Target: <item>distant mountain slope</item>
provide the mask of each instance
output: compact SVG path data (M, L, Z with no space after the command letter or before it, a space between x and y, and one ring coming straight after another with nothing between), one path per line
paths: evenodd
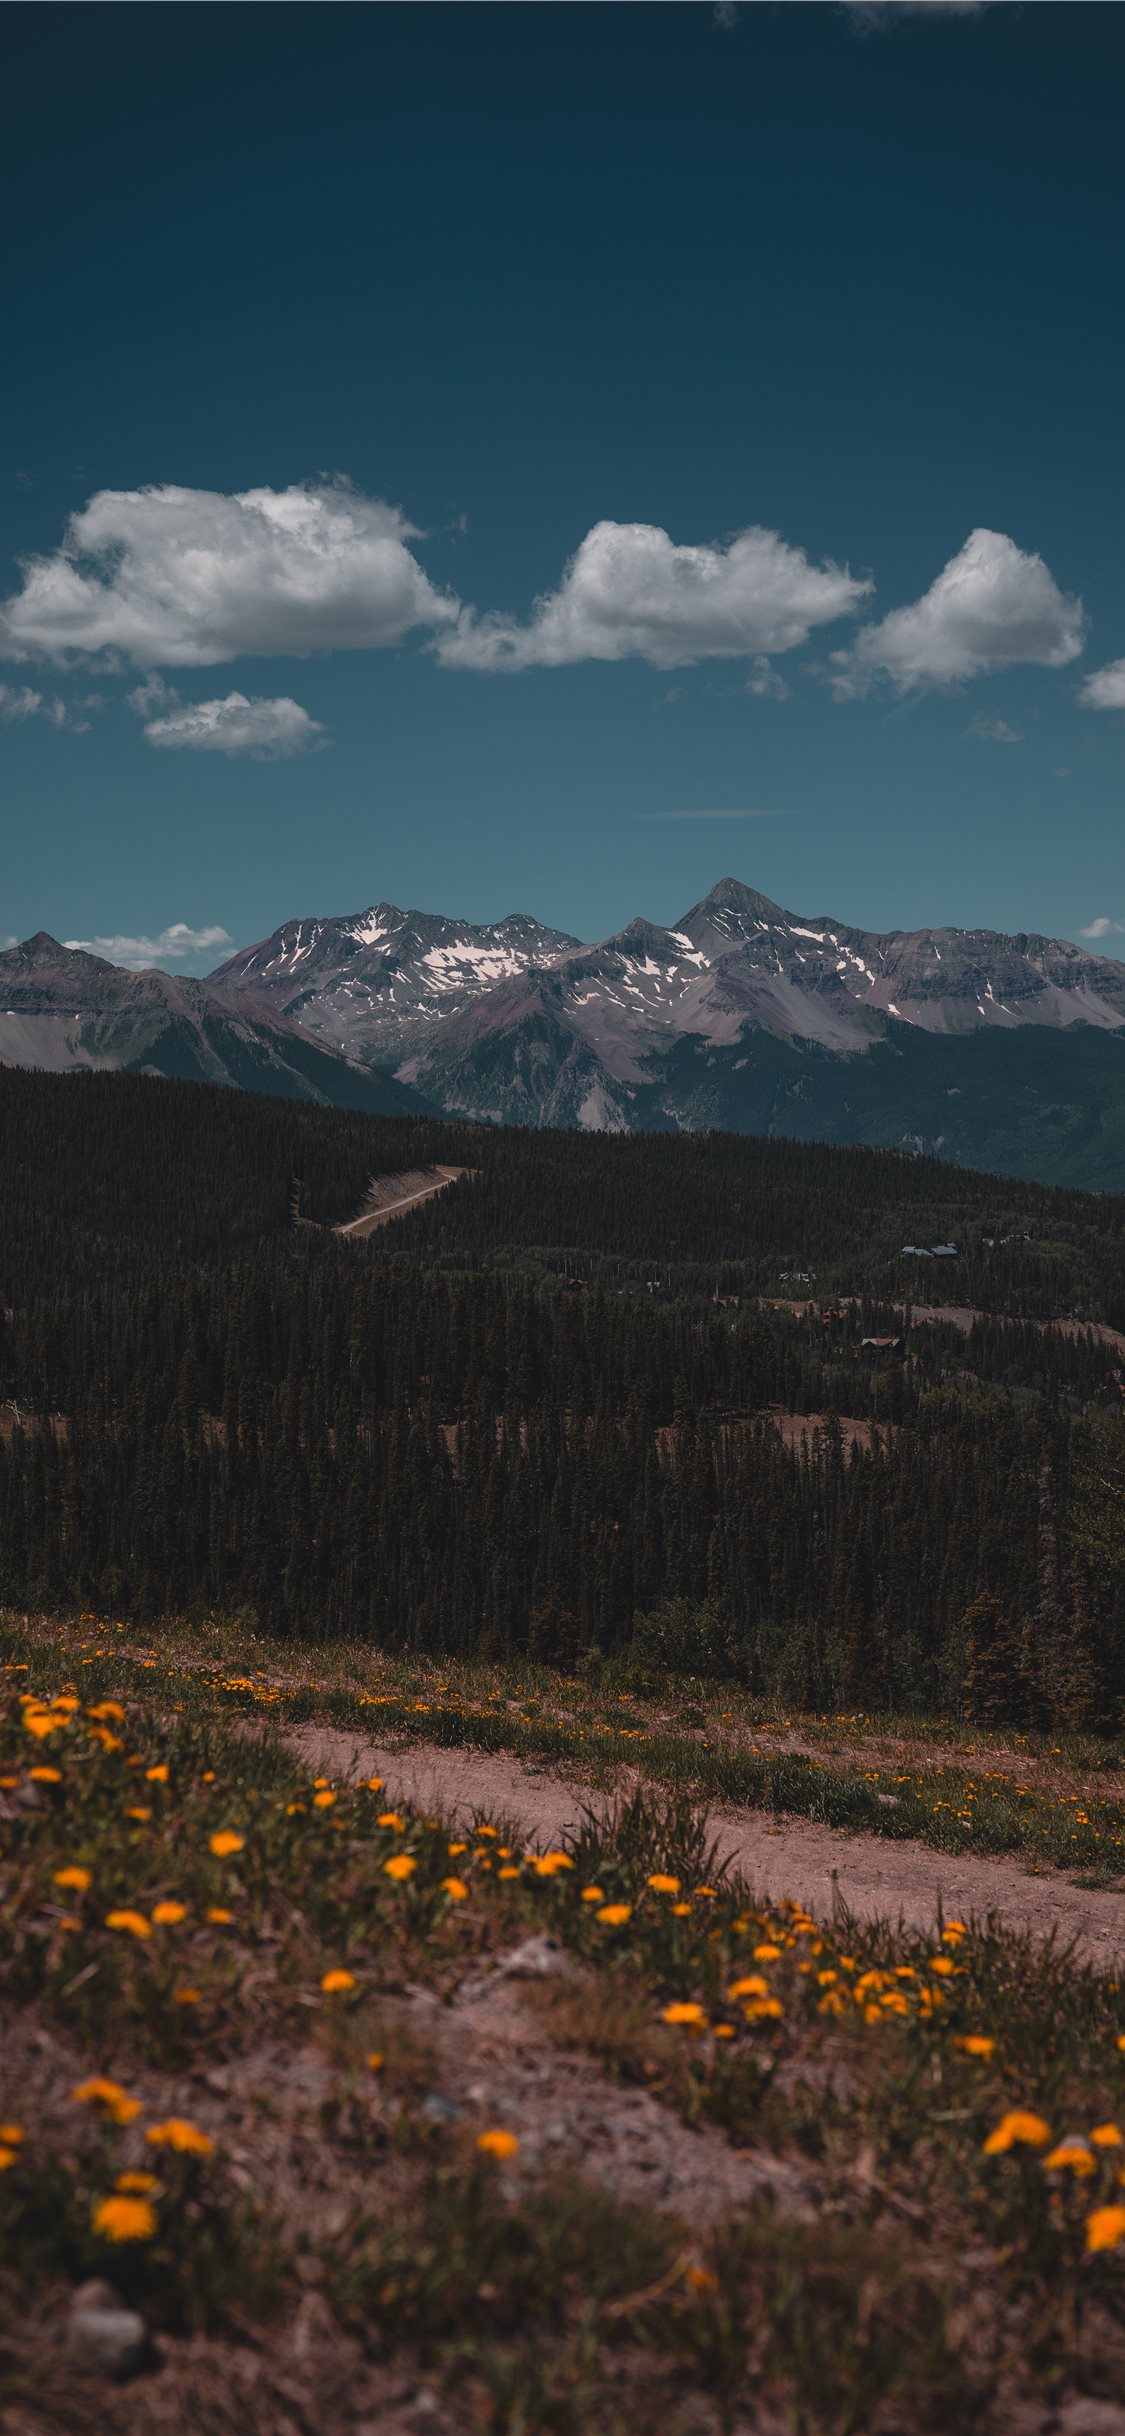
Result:
M236 994L209 982L152 971L132 973L82 951L66 949L43 931L0 956L0 1064L62 1072L95 1067L226 1084L270 1094L384 1114L410 1113L426 1106L418 1094L389 1075L357 1067L245 992Z
M525 916L482 929L380 905L367 915L289 924L260 946L229 960L214 978L228 989L249 987L360 1060L382 1057L435 1107L483 1121L618 1131L712 1127L914 1148L1047 1181L1125 1187L1125 964L1040 935L950 929L875 934L824 916L798 917L737 880L724 879L671 929L638 918L605 942L585 947Z
M210 977L223 987L252 987L261 999L359 1062L398 1065L447 1020L476 1002L485 991L578 946L578 941L527 916L515 915L482 927L381 903L359 915L290 921L259 945L238 952Z

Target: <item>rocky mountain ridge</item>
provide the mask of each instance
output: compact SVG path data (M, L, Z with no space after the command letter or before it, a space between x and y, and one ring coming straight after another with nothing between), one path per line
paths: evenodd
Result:
M639 917L611 938L587 947L523 915L484 929L381 904L366 915L292 924L218 968L223 986L262 989L292 1018L361 1059L377 1055L433 1104L491 1122L547 1123L623 1130L658 1125L762 1124L760 1093L735 1078L761 1063L765 1042L830 1058L846 1104L845 1075L880 1042L904 1049L911 1031L949 1037L1030 1027L1115 1033L1125 1027L1125 964L1043 935L938 928L880 934L824 916L797 916L746 884L727 877L669 928Z
M424 1106L415 1093L386 1074L355 1066L250 993L228 991L208 980L121 968L85 951L66 948L44 931L0 954L0 1063L59 1072L108 1068L218 1083L379 1113L408 1113Z

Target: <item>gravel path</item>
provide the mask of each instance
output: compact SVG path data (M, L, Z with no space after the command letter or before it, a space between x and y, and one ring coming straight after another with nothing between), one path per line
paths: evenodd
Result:
M938 1916L982 1919L991 1911L1011 1927L1073 1943L1078 1956L1108 1970L1125 1954L1125 1895L1107 1890L1083 1890L1057 1871L1027 1869L1017 1857L950 1856L916 1843L838 1830L808 1820L724 1806L711 1812L710 1827L722 1852L765 1898L792 1898L823 1920L841 1903L859 1918L887 1917L929 1930ZM286 1737L308 1766L342 1776L381 1775L391 1797L442 1815L507 1820L532 1844L553 1844L579 1823L583 1807L608 1807L606 1795L556 1774L528 1767L513 1756L417 1745L396 1748L364 1741L345 1731L314 1725L293 1729Z

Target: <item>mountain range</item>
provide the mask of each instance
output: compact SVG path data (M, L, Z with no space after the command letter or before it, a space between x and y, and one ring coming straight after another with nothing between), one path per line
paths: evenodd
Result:
M155 971L129 972L85 951L68 949L42 931L0 955L0 1064L60 1071L109 1068L226 1084L282 1096L381 1113L405 1113L418 1107L417 1096L387 1075L355 1067L279 1013L209 982Z
M122 1064L388 1110L445 1113L488 1122L622 1131L718 1128L931 1151L964 1163L1056 1182L1125 1190L1125 963L1043 935L942 928L876 933L822 915L796 916L741 881L725 878L671 928L641 918L592 946L522 913L485 926L379 903L359 915L294 919L198 981L124 971L40 935L0 957L0 1064Z
M218 967L215 983L253 993L360 1064L385 1066L433 1107L484 1121L618 1130L723 1128L932 1150L953 1159L1053 1181L1125 1186L1125 963L1040 935L938 928L877 934L823 915L795 915L740 881L726 877L670 929L639 917L614 936L589 946L521 914L484 928L381 903L356 916L293 922Z

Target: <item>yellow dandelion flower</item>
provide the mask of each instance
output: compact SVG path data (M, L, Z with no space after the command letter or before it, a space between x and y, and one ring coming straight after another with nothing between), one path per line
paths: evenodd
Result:
M314 1794L313 1801L313 1806L322 1809L335 1805L337 1797L334 1791L327 1789L322 1789Z
M366 2067L375 2074L384 2067L385 2058L382 2052L374 2051L367 2055L365 2059Z
M519 2151L520 2144L518 2136L506 2129L494 2128L481 2133L476 2144L479 2151L500 2160L512 2159Z
M54 1873L53 1883L63 1889L79 1893L83 1893L88 1890L92 1882L92 1873L89 1869L76 1865L70 1865Z
M1101 2149L1112 2149L1122 2145L1122 2133L1115 2123L1103 2123L1094 2128L1089 2135L1092 2146Z
M44 1783L59 1783L63 1782L61 1771L53 1767L45 1765L32 1766L28 1771L29 1781Z
M179 2005L190 2006L197 2004L201 2001L201 1993L197 1988L185 1986L174 1989L173 1994L173 2001Z
M458 1857L468 1850L468 1844L464 1841L455 1841L448 1844L447 1850L450 1858Z
M147 1807L127 1806L124 1813L125 1816L143 1823L150 1821L152 1814L151 1809Z
M605 1903L605 1890L595 1885L589 1885L581 1891L581 1900L585 1903Z
M384 1864L384 1872L397 1882L404 1882L416 1871L417 1863L413 1857L402 1853L392 1856Z
M470 1891L464 1881L457 1877L451 1876L441 1880L442 1888L450 1900L456 1902L467 1900Z
M777 1997L761 1997L748 2000L743 2007L744 2019L749 2022L765 2019L781 2019L785 2008Z
M632 1905L622 1903L612 1903L603 1906L596 1914L598 1921L609 1926L616 1927L624 1925L631 1916Z
M125 1718L125 1710L120 1704L112 1700L105 1700L87 1709L86 1714L100 1723L123 1723Z
M156 2232L156 2215L147 2198L116 2195L101 2201L92 2213L93 2230L112 2242L151 2239Z
M180 1924L187 1916L187 1906L176 1900L163 1900L153 1908L151 1916L153 1923L158 1926L171 1926Z
M1057 2144L1042 2161L1045 2171L1071 2171L1080 2177L1092 2175L1096 2170L1096 2161L1090 2149L1084 2141L1070 2139Z
M322 1992L326 1994L347 1993L356 1987L357 1981L351 1972L343 1968L334 1968L324 1974L320 1983Z
M768 1983L762 1975L748 1975L740 1978L731 1984L727 1991L728 2001L737 2001L745 1997L766 1997L769 1993Z
M105 1924L107 1928L129 1934L139 1939L143 1939L151 1936L151 1924L144 1915L134 1910L126 1908L112 1911L106 1917Z
M674 1896L679 1894L681 1882L677 1877L661 1873L657 1873L650 1876L647 1881L648 1887L655 1892Z
M735 2036L734 2027L728 2024L720 2023L712 2026L712 2035L719 2040L729 2040Z
M930 1958L929 1969L935 1974L942 1976L953 1975L957 1967L948 1956L938 1954Z
M992 2057L995 2047L995 2038L981 2034L966 2034L955 2037L953 2043L955 2049L971 2057L987 2060Z
M67 1717L49 1710L28 1708L24 1710L23 1723L24 1729L36 1739L43 1740L66 1725L68 1721Z
M383 1790L385 1780L379 1777L374 1776L362 1781L365 1788L376 1792Z
M718 2278L713 2272L699 2264L692 2264L685 2271L684 2280L697 2292L710 2292L718 2289Z
M692 1908L691 1903L687 1901L674 1903L671 1907L672 1915L682 1918L690 1917Z
M170 2117L163 2122L150 2126L144 2134L149 2145L168 2147L178 2153L210 2157L214 2152L214 2143L208 2135L186 2118Z
M389 1811L379 1815L377 1822L378 1826L401 1832L405 1829L406 1821L402 1815L394 1811Z
M14 2148L0 2142L0 2172L6 2171L18 2162L18 2151Z
M478 1823L475 1829L475 1833L478 1838L497 1839L499 1832L495 1826L484 1823Z
M1116 2248L1125 2236L1125 2207L1117 2205L1103 2207L1093 2211L1086 2219L1086 2245L1087 2253Z
M157 2175L142 2171L126 2171L116 2176L115 2187L117 2192L140 2196L147 2195L159 2187Z
M770 1961L780 1959L782 1955L782 1950L777 1944L769 1942L757 1944L753 1949L753 1958L758 1961Z
M140 2101L131 2097L118 2082L105 2077L96 2076L79 2083L71 2092L72 2100L77 2103L99 2105L120 2125L126 2125L141 2112Z
M230 1925L233 1919L232 1911L224 1907L211 1906L207 1912L207 1921L213 1925Z
M25 2137L23 2127L14 2123L0 2123L0 2142L7 2146L19 2146Z
M716 1898L718 1890L710 1885L698 1885L694 1890L697 1897L712 1899Z
M958 1920L952 1920L946 1924L942 1934L942 1942L956 1944L968 1933L966 1924Z
M550 1851L535 1858L532 1865L536 1875L547 1878L552 1877L560 1871L573 1869L574 1863L570 1856L560 1851Z
M222 1858L230 1857L243 1849L245 1838L230 1829L218 1831L212 1834L209 1840L210 1851L215 1857Z
M511 1880L519 1878L521 1874L519 1867L509 1862L497 1872L498 1878L502 1880Z
M1030 2112L1016 2110L1007 2114L988 2136L983 2145L984 2154L991 2155L1006 2153L1014 2146L1023 2145L1035 2147L1046 2146L1051 2138L1049 2125L1039 2116Z
M169 1779L169 1768L167 1763L157 1763L145 1769L145 1781L156 1783L167 1783Z
M662 2010L661 2019L671 2025L692 2028L701 2028L706 2026L708 2017L702 2005L692 2001L672 2002Z

